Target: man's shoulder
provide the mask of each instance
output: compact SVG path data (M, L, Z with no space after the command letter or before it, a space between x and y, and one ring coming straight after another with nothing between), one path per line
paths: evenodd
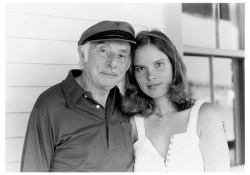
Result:
M46 105L46 106L50 105L54 103L55 103L59 102L57 101L64 98L64 95L62 89L61 83L57 83L59 84L56 84L50 87L41 93L38 98L35 104L35 106L42 106Z

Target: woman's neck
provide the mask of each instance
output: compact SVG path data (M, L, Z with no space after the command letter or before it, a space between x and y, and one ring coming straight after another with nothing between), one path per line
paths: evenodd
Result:
M154 99L155 106L154 111L156 114L161 115L167 115L174 111L175 111L175 109L172 104L170 100L166 97L162 97L160 98Z

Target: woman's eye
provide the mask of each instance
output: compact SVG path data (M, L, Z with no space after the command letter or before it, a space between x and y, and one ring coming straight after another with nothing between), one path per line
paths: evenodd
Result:
M137 67L134 69L138 72L140 72L144 70L144 68L142 67Z
M156 63L155 65L156 67L160 67L165 64L162 62L158 62L160 63Z

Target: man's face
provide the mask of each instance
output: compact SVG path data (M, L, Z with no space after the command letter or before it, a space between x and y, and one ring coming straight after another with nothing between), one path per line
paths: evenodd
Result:
M126 42L110 41L105 41L101 42L96 42L90 43L88 60L84 66L84 72L86 73L86 77L91 85L98 89L102 89L109 90L120 83L129 67L130 63L130 54L131 48L130 44Z

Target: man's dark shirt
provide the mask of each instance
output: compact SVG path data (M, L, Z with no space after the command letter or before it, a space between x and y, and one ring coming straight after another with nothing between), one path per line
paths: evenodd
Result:
M120 112L119 107L121 96L118 87L112 89L108 97L105 108L93 98L90 92L86 91L78 84L74 78L81 75L83 71L77 70L71 70L65 80L58 84L53 86L41 94L36 102L30 115L29 121L26 133L22 156L21 167L21 171L25 172L29 171L36 172L40 171L69 172L77 171L112 172L118 172L131 171L134 163L133 148L131 137L131 125L127 116L125 116Z

